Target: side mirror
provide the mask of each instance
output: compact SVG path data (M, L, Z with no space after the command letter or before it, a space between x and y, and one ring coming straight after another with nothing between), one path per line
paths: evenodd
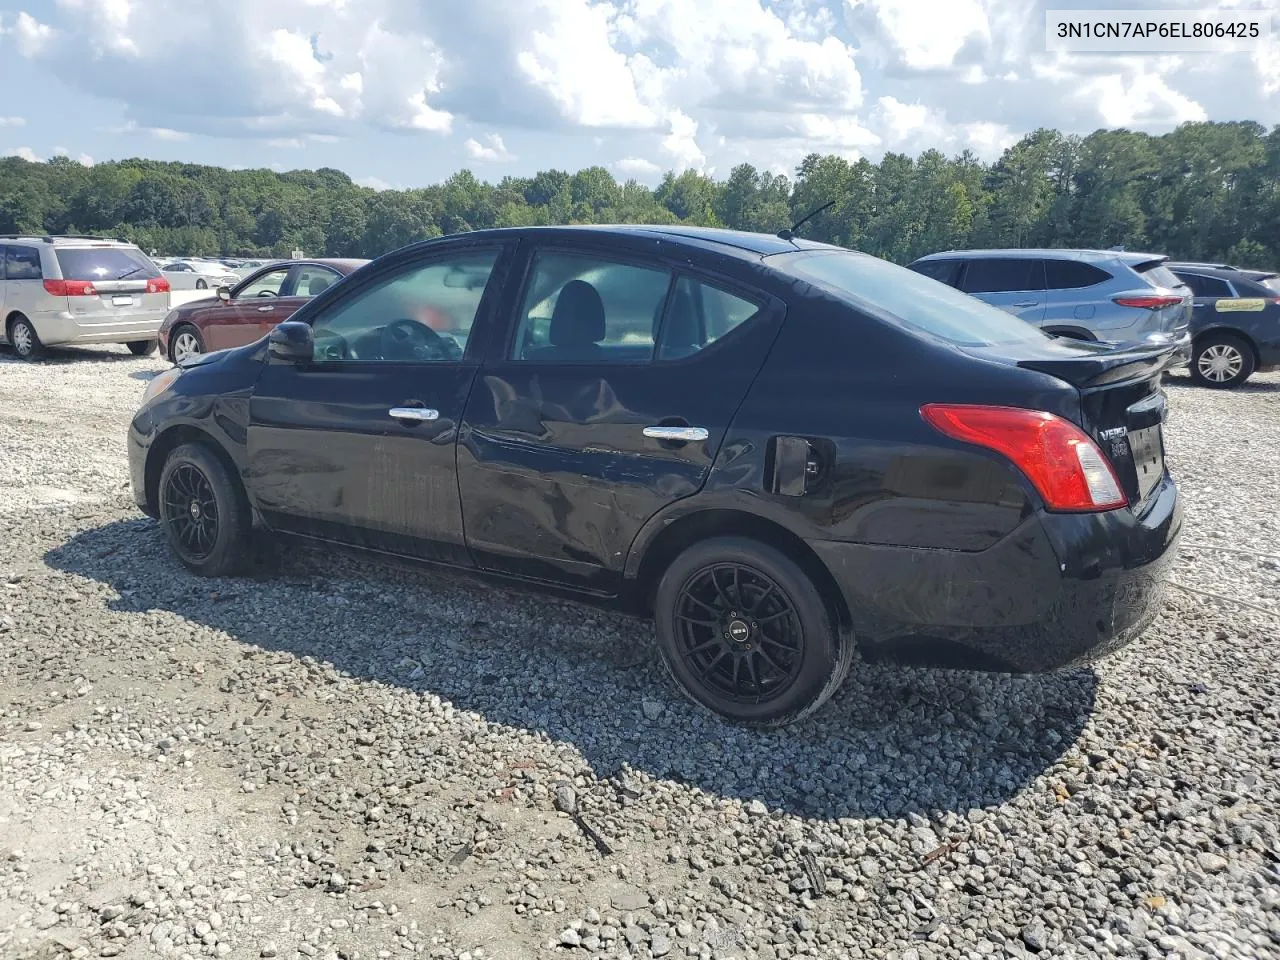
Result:
M313 362L314 357L314 341L312 329L308 323L286 321L273 328L268 339L269 358L276 361L297 364Z
M225 303L231 301L231 290L229 286L224 285L218 287L216 291L216 295L219 300Z

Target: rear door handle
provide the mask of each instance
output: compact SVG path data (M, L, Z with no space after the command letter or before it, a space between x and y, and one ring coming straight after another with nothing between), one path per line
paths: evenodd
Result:
M436 421L439 416L438 410L422 407L393 407L388 412L391 417L398 420L406 420L418 422Z
M709 431L702 427L671 425L673 426L646 426L643 430L643 435L648 438L669 441L678 441L691 442L704 441L709 438Z
M1039 305L1039 301L1023 301L1012 304L1018 308L1027 308Z
M257 308L258 312L271 312L274 308L271 306L261 306Z

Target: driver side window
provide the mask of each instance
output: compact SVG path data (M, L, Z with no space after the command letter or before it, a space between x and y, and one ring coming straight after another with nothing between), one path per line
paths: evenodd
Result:
M275 297L280 295L280 291L288 275L290 267L267 272L256 279L237 292L236 299L241 299L259 297Z
M317 361L376 361L411 362L459 360L464 354L483 296L499 254L497 250L471 251L433 258L430 262L413 265L381 280L322 313L313 322Z

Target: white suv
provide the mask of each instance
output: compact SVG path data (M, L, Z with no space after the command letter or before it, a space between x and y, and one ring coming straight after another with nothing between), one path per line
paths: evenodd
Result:
M136 356L148 355L155 347L158 330L169 308L170 285L153 262L134 244L91 237L69 237L0 235L0 342L8 342L22 359L37 359L48 345L101 343L125 343Z

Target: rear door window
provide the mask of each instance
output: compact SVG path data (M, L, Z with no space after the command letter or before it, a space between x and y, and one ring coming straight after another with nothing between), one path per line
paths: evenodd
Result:
M288 295L303 297L315 297L342 278L336 271L326 267L315 265L302 265L297 267L292 280L292 290Z
M55 254L64 280L107 281L129 279L149 279L159 277L160 273L154 264L139 250L123 247L92 247L88 248L57 248Z
M1232 296L1229 285L1221 279L1192 274L1178 274L1174 275L1189 287L1196 298L1228 298Z
M957 285L958 276L963 261L954 259L948 260L941 260L923 261L912 264L909 268L924 275L953 287Z
M4 256L4 277L9 280L37 280L42 279L42 272L39 249L22 246L8 246Z
M1050 259L1045 261L1046 279L1046 287L1051 290L1070 289L1078 289L1096 285L1110 279L1111 275L1093 265L1073 260Z
M658 357L662 360L678 359L692 355L704 349L756 316L761 308L759 304L697 279L685 276L678 280L661 322L659 337Z
M1043 261L1032 258L980 258L969 261L962 280L962 289L967 293L986 293L1045 290Z

